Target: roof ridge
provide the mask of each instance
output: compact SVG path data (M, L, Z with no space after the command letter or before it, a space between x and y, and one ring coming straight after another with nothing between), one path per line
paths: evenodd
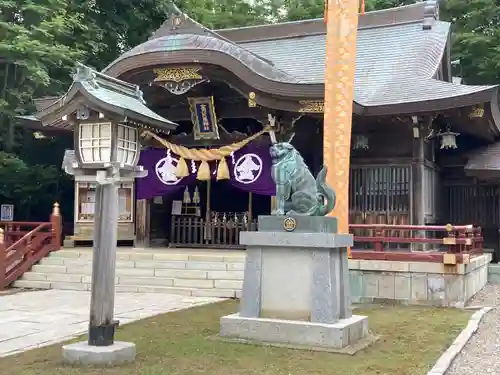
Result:
M318 17L316 18L304 19L302 20L288 21L258 25L245 26L219 29L214 29L215 32L248 29L256 28L269 27L291 24L298 24L310 22L324 22L324 17ZM359 18L367 17L368 16L387 13L396 10L403 10L423 7L428 0L420 2L417 2L413 4L406 5L390 8L378 10L369 11L362 15L359 15ZM430 0L430 1L437 2L434 0Z
M33 115L45 126L58 126L67 121L64 116L74 113L82 105L90 107L95 110L109 112L122 118L117 121L134 121L156 127L162 130L171 130L176 124L157 114L147 106L143 98L142 93L138 85L131 84L98 72L90 67L78 62L71 86L66 93L48 107L37 112Z
M283 22L237 28L222 29L214 30L219 34L237 43L265 40L279 39L287 37L312 35L325 33L326 29L323 17L304 20ZM358 29L365 29L390 26L404 24L414 22L422 22L426 21L425 14L430 14L431 4L437 4L436 0L428 0L408 5L369 12L359 16L358 23Z
M248 50L245 48L240 46L233 41L215 31L210 29L192 18L187 14L183 12L174 3L172 4L173 12L169 17L153 34L148 40L148 42L159 38L174 34L180 34L176 31L180 28L182 31L183 27L187 31L191 30L193 34L197 31L195 28L214 37L222 40L235 46L237 46L243 49L250 54L254 55L255 57L272 66L274 66L273 62ZM186 27L185 26L190 24L194 26L194 28Z
M104 74L99 72L96 70L83 64L78 62L76 65L76 71L73 77L75 83L85 83L97 89L100 86L108 90L114 91L120 94L128 96L140 101L143 105L145 102L142 91L138 85L132 84Z
M284 36L270 36L267 38L263 38L256 40L246 40L238 42L237 45L241 46L246 44L251 43L267 42L275 40L283 40L299 38L305 38L309 37L322 35L326 35L326 30L322 30L324 31L304 34L295 34ZM363 27L359 27L357 31L366 30L370 30L382 28L387 28L396 27L414 24L420 23L422 22L417 20L415 21L411 21L377 26ZM444 21L438 21L441 22L446 22Z

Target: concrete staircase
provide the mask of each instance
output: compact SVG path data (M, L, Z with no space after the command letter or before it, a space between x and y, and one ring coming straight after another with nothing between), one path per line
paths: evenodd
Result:
M179 249L168 249L164 250L146 249L121 249L117 250L116 292L141 292L179 294L193 296L230 298L239 297L242 288L244 264L244 251L225 251L209 250L195 251ZM92 262L92 253L90 249L65 249L53 252L34 266L12 285L16 288L80 290L85 291L90 290Z

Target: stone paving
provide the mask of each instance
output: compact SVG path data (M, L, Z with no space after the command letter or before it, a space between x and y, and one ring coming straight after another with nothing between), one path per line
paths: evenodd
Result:
M47 290L43 291L30 291L8 295L0 295L0 358L27 350L68 340L86 332L88 328L90 293L81 291ZM167 312L220 301L220 299L205 297L194 297L147 293L118 293L115 298L115 318L123 324Z

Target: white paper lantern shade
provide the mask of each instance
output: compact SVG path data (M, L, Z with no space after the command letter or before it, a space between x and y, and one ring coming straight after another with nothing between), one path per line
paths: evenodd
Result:
M138 133L136 128L122 124L118 124L117 129L117 162L121 165L130 167L134 166L135 161L139 150L138 137Z
M79 125L79 136L78 140L79 144L79 149L82 163L86 164L107 163L111 162L112 139L111 135L112 131L112 124L108 122L106 123L84 123Z
M83 167L98 168L108 167L110 163L114 163L119 164L120 168L131 169L135 167L138 160L140 146L137 128L133 126L108 122L98 122L94 123L79 123L77 144L80 157L79 161Z

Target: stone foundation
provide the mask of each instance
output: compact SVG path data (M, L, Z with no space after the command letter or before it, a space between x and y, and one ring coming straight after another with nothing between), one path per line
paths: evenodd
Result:
M492 284L500 284L500 264L490 264L488 268L488 282L490 282Z
M226 338L237 338L239 342L252 343L260 343L302 349L342 352L347 347L353 348L362 340L369 336L367 317L354 315L346 319L342 319L334 323L319 323L302 321L264 318L254 318L242 317L238 314L228 315L220 319L221 326L220 335Z
M492 258L491 254L485 254L471 259L469 264L444 265L440 263L420 262L383 261L377 260L349 260L351 294L353 303L394 302L405 304L456 307L462 307L478 292L486 285L488 277L488 266Z
M114 366L132 362L135 360L136 354L136 346L132 343L116 341L112 346L89 346L87 342L79 342L62 346L63 360L64 364L78 365L103 366Z

